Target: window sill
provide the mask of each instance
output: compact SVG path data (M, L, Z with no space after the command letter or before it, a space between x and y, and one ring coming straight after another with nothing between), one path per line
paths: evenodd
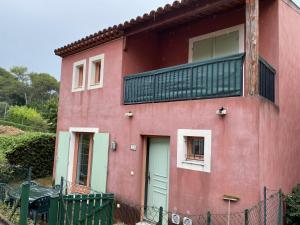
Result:
M88 87L89 90L93 89L102 88L103 86L103 85L99 83L100 84L96 84L90 85Z
M190 160L186 160L182 161L183 164L187 164L200 166L204 167L204 161Z
M82 87L80 88L74 88L73 87L72 92L74 92L84 91L84 88Z

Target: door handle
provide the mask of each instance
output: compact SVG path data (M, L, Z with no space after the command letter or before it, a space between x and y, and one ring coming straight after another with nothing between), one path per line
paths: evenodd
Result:
M150 179L151 179L150 173L148 173L148 183L150 183Z

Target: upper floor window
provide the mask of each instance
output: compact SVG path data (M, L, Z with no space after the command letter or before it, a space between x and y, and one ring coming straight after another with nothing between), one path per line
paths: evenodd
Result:
M104 65L104 54L103 54L92 57L90 57L89 62L89 67L88 84L88 89L100 88L103 87Z
M203 35L189 39L189 62L205 60L232 55L240 53L244 51L244 25L240 25L233 27Z
M73 92L80 91L84 90L85 82L85 76L86 64L86 60L82 60L77 62L76 61L73 65L73 69L72 84L72 90Z

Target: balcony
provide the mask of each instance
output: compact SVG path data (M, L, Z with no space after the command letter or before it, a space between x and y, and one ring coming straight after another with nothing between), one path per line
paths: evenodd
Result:
M124 104L133 104L188 100L214 98L230 97L243 95L243 73L244 53L235 55L206 61L202 61L165 68L132 75L124 76ZM265 97L274 102L274 80L275 70L264 60L260 58L260 94Z

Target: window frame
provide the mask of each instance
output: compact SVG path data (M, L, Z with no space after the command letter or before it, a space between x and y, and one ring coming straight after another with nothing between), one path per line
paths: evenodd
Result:
M86 69L86 60L84 59L73 63L73 67L72 80L72 92L77 92L86 90L85 89L85 85ZM79 66L83 66L83 72L82 87L77 87L78 78L77 77L78 67L81 67Z
M245 28L244 29L244 24L240 24L240 25L235 26L219 30L209 33L198 36L193 37L189 39L188 61L188 63L192 63L193 61L193 48L194 42L195 42L206 39L215 37L229 33L236 31L239 31L239 53L243 53L244 52L245 44L245 40L244 36L245 36L244 32Z
M90 187L91 183L91 173L92 167L93 149L93 141L94 133L88 132L76 132L75 135L75 144L74 153L73 172L72 183L79 187ZM87 183L88 184L84 185L77 183L78 169L78 165L79 165L78 161L79 153L79 140L80 134L86 134L90 136L89 146L88 161L87 181Z
M204 137L198 137L190 136L186 136L185 139L187 151L186 149L186 161L191 161L189 160L203 162L204 160L204 156L205 151L204 147L205 141ZM200 144L200 142L201 138L203 142L204 143L199 146L199 154L193 153L193 144L196 139ZM203 147L203 156L201 153L200 155L201 149L202 146Z
M88 81L88 88L89 90L94 89L101 88L103 87L104 75L104 54L100 54L89 58L89 64ZM93 84L92 81L95 74L92 73L95 73L95 63L100 61L101 62L100 75L100 82L96 84Z
M207 130L185 129L178 129L177 132L177 168L187 169L192 170L204 172L211 172L211 154L212 132L211 130ZM187 137L203 137L204 139L204 160L196 160L186 159L187 149L187 140L186 142Z

